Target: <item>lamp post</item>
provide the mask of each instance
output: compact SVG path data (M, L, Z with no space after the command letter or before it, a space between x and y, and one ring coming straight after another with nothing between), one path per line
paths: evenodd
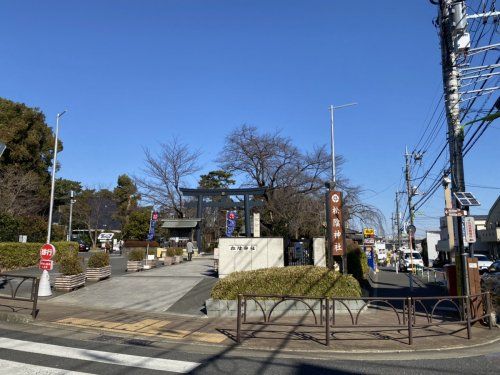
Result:
M330 110L331 124L331 147L332 169L332 179L333 183L331 187L332 191L333 190L335 189L336 181L336 170L335 159L334 138L334 111L341 108L358 105L356 104L358 103L351 103L343 105L337 106L330 105L329 110Z
M70 192L70 205L69 218L68 229L67 240L68 242L71 241L72 229L72 224L73 206L75 202L76 204L76 200L74 198L74 192L72 189Z
M328 252L326 259L328 260L328 266L333 269L334 265L334 253L338 256L340 252L342 259L342 273L347 274L346 240L345 235L345 227L342 212L342 193L336 189L336 171L335 158L334 135L334 110L358 104L356 103L343 104L345 105L336 106L330 105L331 135L331 152L332 182L328 184L329 191L326 194L327 224L328 244L327 248Z
M49 213L48 225L47 234L47 239L46 243L50 243L51 237L52 216L53 214L54 195L55 185L55 178L57 158L58 142L59 123L59 119L68 111L64 110L62 113L58 113L56 117L56 129L55 136L54 153L52 169L51 188L50 202Z

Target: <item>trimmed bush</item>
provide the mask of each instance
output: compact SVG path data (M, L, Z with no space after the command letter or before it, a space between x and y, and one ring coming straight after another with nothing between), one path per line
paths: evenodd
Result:
M131 240L125 240L123 246L127 248L142 247L146 248L147 246L147 241ZM159 247L159 243L156 241L150 241L149 244L150 247Z
M183 248L175 248L175 255L179 256L183 256L184 252Z
M128 260L131 261L142 261L144 258L144 252L140 250L136 249L136 250L131 251L128 256Z
M100 252L96 253L92 253L89 259L87 266L89 268L100 268L104 267L109 266L110 262L110 258L108 253Z
M176 255L176 249L174 248L168 248L167 247L166 254L168 257L172 257Z
M43 243L30 243L8 242L0 243L0 270L4 271L35 266L40 261L39 253L40 249L43 245ZM53 244L56 249L56 254L53 259L57 264L65 254L71 253L76 256L78 252L78 243L74 242L54 242Z
M75 275L83 273L83 269L82 264L78 256L70 253L64 255L60 260L59 264L60 266L60 272L65 276Z
M307 266L294 266L294 267L259 269L261 270L234 272L225 278L218 281L213 288L210 296L215 299L226 299L231 300L236 299L238 294L265 294L290 295L312 297L357 297L361 296L361 289L358 281L349 275L344 276L341 273L330 270L325 267Z

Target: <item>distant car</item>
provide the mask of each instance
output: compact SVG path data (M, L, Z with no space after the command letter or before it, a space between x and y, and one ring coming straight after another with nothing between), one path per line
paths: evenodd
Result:
M90 250L90 246L89 246L82 241L78 241L79 245L79 251L81 252L85 252Z
M474 257L478 259L478 267L480 271L486 271L493 263L486 255L480 254L474 254Z
M400 261L399 264L400 270L405 271L405 272L411 270L413 264L413 269L416 269L418 267L424 267L423 260L420 253L416 251L412 251L410 252L409 250L403 252L400 257Z
M450 263L449 260L446 260L438 258L432 261L432 267L435 268L441 268L445 266L445 265Z

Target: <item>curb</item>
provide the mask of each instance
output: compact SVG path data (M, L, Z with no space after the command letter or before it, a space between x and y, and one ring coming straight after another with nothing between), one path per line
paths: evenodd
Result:
M34 318L30 315L17 313L15 312L7 312L3 311L1 312L0 313L0 321L9 322L7 323L12 323L29 324L34 322Z
M330 355L334 354L343 356L347 356L351 359L356 360L363 360L363 358L355 357L350 357L362 354L383 355L396 354L405 354L409 355L413 354L440 353L444 354L458 350L465 350L484 347L500 342L500 333L495 338L469 345L456 345L443 347L433 348L401 349L377 349L341 350L332 348L316 349L289 349L283 348L279 349L267 347L262 347L239 345L234 342L226 344L205 343L182 340L161 339L155 342L161 345L161 343L177 345L181 344L196 347L218 348L222 349L232 347L234 350L243 352L245 351L253 353L274 353L279 352L280 356L293 358L298 353L308 353L313 360L315 354L320 358L325 355ZM79 327L73 327L67 326L66 329L94 334L102 332L98 329L87 327L83 328ZM36 326L45 326L55 328L61 328L61 325L51 322L44 322L40 324L31 319L31 325ZM114 334L114 335L125 338L141 336L151 338L150 336L142 335L139 333L130 334L124 333ZM396 360L398 358L388 357L387 359L392 359Z

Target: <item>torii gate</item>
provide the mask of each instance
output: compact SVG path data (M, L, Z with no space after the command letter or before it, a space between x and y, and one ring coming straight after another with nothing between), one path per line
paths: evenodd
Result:
M245 231L245 237L251 237L250 212L252 207L262 206L264 203L261 201L250 200L250 196L263 196L267 188L241 188L231 189L227 188L209 189L199 189L181 188L180 190L184 196L192 196L197 198L196 206L198 210L196 214L198 219L203 219L203 207L210 207L225 208L229 209L234 208L244 209ZM199 250L201 247L201 226L202 221L201 221L196 230L196 237ZM229 199L230 196L243 196L244 198L243 202L235 202ZM220 201L214 201L213 199L209 202L204 202L204 197L225 197Z

